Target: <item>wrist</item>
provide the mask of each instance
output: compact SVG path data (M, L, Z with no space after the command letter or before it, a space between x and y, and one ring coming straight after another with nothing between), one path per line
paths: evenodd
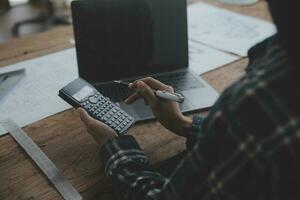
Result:
M98 144L100 147L107 143L110 140L116 137L116 134L112 134L114 133L109 131L108 132L102 131L104 132L97 132L91 131L89 132L90 134Z
M179 126L177 131L176 132L177 134L182 136L186 136L190 129L193 122L194 121L190 118L183 115L182 115L180 119L180 123L178 123Z

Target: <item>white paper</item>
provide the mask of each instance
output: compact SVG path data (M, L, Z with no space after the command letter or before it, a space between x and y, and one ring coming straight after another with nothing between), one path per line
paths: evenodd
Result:
M11 65L6 67L0 68L0 73L14 70L22 68L26 69L25 75L21 81L0 101L0 121L6 119L11 119L17 123L21 127L25 126L39 120L70 108L70 106L58 97L58 91L68 83L78 77L77 63L75 49L71 48L63 51L26 61ZM7 132L0 124L0 136Z
M214 48L233 53L243 56L247 56L247 52L251 47L267 38L276 33L276 27L271 23L251 17L232 12L222 9L218 8L202 3L197 3L188 7L188 18L189 38L198 41Z
M200 75L207 72L238 60L240 57L226 53L214 49L206 46L198 42L197 42L190 40L189 43L189 66L196 74Z
M257 3L259 0L219 0L220 2L225 3L236 5L249 5Z

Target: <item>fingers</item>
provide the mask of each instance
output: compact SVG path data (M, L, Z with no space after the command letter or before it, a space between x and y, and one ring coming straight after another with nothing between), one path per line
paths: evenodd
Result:
M138 81L142 81L147 84L150 88L157 90L161 90L173 92L173 88L170 86L166 85L155 79L151 77L147 77L136 81L129 86L132 89L136 89L138 87L137 84Z
M134 93L127 98L124 102L127 104L130 104L134 102L138 99L142 97L141 96L138 92L136 92Z
M138 81L138 85L137 92L142 96L143 96L146 101L151 105L151 104L153 105L156 101L157 100L152 88L150 88L147 84L142 81Z
M80 117L83 122L89 131L97 131L97 130L102 128L102 124L93 118L82 108L78 108L77 110L78 110Z
M76 110L78 110L80 117L80 118L82 121L87 126L92 126L95 122L93 121L97 121L91 117L83 108L79 108Z
M141 97L141 96L144 97L149 104L154 103L154 102L156 99L156 98L153 92L153 88L155 90L162 90L170 92L174 92L174 90L171 86L167 85L166 85L155 79L151 77L147 77L139 80L135 81L129 85L129 88L136 90L136 92L127 98L125 101L126 104L130 104L132 103Z
M154 102L156 99L154 94L153 93L153 89L158 90L162 90L170 92L174 92L173 88L170 86L166 85L155 79L151 77L147 77L142 79L141 79L134 82L129 85L129 88L136 90L136 92L127 98L125 101L126 104L130 104L142 97L150 104Z

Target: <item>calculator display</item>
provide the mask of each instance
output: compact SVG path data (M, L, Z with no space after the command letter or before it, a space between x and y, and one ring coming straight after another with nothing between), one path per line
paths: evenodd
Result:
M84 87L74 94L73 96L76 100L80 102L81 101L92 94L93 93L93 89L92 88L88 86L84 86Z

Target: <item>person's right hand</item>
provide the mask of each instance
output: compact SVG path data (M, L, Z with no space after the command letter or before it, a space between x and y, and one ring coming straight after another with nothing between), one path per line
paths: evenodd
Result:
M158 81L150 77L148 77L135 81L134 83L130 84L129 88L134 89L136 92L130 96L124 102L128 104L132 103L141 97L144 98L151 108L153 113L158 121L165 127L171 131L181 136L185 136L188 129L191 125L192 121L191 119L183 115L180 110L179 105L177 102L157 98L153 91L153 90L159 90L171 92L174 92L173 88Z

